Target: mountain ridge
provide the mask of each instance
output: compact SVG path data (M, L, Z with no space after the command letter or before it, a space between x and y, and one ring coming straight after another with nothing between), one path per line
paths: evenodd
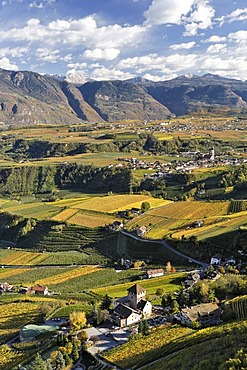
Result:
M89 81L85 83L71 83L61 78L60 80L53 76L39 74L35 72L23 71L9 71L0 69L0 124L8 126L42 124L66 124L70 125L85 122L111 122L125 120L159 120L195 112L237 112L247 111L247 82L223 77L211 74L200 76L194 75L180 76L175 79L155 82L147 79L138 77L126 80L98 81Z

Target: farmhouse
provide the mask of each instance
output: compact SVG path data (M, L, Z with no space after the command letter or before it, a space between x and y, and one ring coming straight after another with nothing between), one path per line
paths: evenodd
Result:
M217 254L212 257L211 258L210 264L215 265L217 265L221 263L223 257L222 255L218 253L219 254Z
M146 318L151 315L152 311L152 306L150 302L146 300L146 290L139 285L140 284L136 284L127 290L128 291L128 295L114 302L114 310L111 316L113 321L120 327L124 327L137 322L141 320L142 318Z
M136 231L136 232L139 237L143 237L147 231L147 228L144 226L140 226Z
M203 304L202 304L182 309L180 312L177 316L178 320L189 326L193 323L197 323L202 327L219 324L221 322L220 318L221 314L221 311L219 307L216 303L205 303Z
M164 275L164 270L162 269L154 269L150 270L147 270L145 275L148 279L162 276Z
M12 290L13 289L13 285L11 285L6 282L2 283L0 283L0 291L4 292L8 292Z

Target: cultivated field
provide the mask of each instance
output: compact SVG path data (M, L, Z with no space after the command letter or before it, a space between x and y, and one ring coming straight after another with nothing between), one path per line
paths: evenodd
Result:
M146 289L148 295L153 294L160 288L164 289L164 293L172 292L178 290L181 286L181 279L187 275L184 273L175 273L167 275L153 279L145 280L140 280L130 283L119 284L114 286L110 286L99 288L93 289L94 293L102 295L108 294L110 296L114 298L119 298L125 296L127 293L127 289L131 287L133 284L137 283L141 285L142 287Z
M147 212L143 215L131 220L127 225L128 229L132 230L139 226L144 225L147 227L146 237L157 239L162 238L167 235L181 235L188 234L194 235L195 232L201 233L207 225L211 223L215 223L220 217L226 217L229 207L229 202L210 202L189 201L185 202L174 202ZM203 227L197 228L191 227L192 223L199 220L203 220Z
M116 219L113 213L123 210L141 207L142 202L148 202L151 208L157 208L171 202L145 195L130 195L126 194L124 195L93 196L64 199L53 202L42 202L41 200L30 197L30 200L25 197L25 201L9 200L6 198L0 198L1 211L20 215L29 218L35 218L41 220L47 220L51 219L57 221L65 222L66 221L71 224L93 228L102 226L113 223Z

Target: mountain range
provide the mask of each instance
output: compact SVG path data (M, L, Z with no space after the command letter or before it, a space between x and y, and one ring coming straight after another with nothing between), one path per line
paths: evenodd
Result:
M208 112L221 113L247 111L247 82L224 78L216 75L208 74L201 76L181 76L171 80L156 82L141 78L136 78L123 81L89 81L85 83L70 83L60 76L41 75L37 73L26 71L20 71L14 72L0 69L0 124L7 126L43 124L73 124L85 122L110 122L122 120L160 120L195 112Z

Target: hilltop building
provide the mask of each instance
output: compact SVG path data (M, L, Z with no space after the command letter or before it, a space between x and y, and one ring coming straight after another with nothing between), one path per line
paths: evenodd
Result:
M119 299L114 302L114 310L112 314L112 320L120 327L124 327L138 322L144 318L146 318L150 316L152 312L152 306L150 302L146 300L146 290L138 284L135 284L127 290L128 294L127 296Z

